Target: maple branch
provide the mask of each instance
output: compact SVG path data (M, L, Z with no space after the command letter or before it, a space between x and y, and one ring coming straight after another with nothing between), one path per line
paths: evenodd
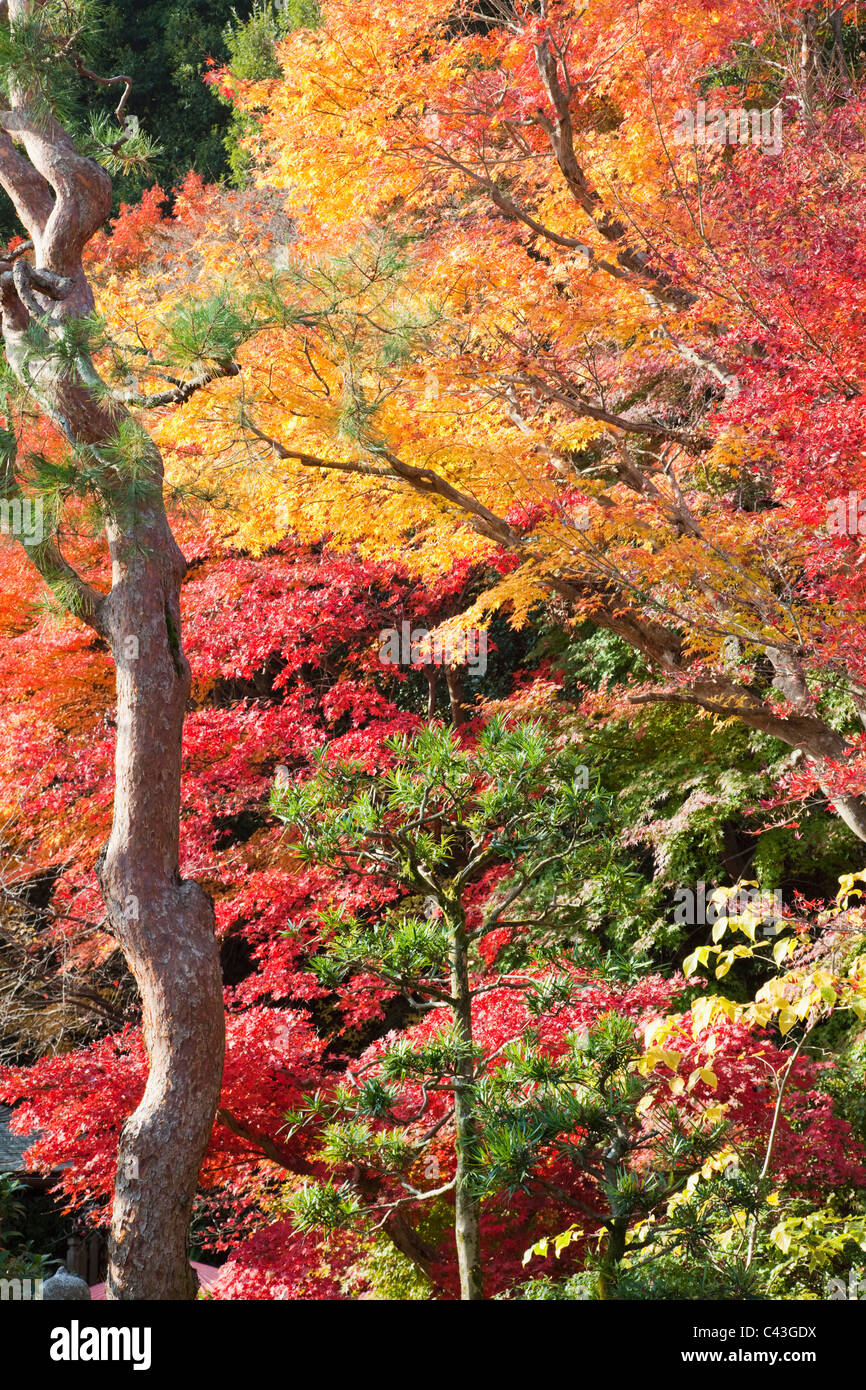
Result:
M757 730L774 736L793 747L805 748L815 757L842 757L851 747L843 737L818 718L804 715L780 715L746 688L733 681L726 683L716 680L689 689L667 688L655 691L644 691L629 697L632 704L668 703L698 707L723 718L737 718Z
M323 468L393 481L408 482L417 492L438 497L456 506L471 518L470 524L489 539L514 549L524 545L523 538L510 525L475 498L459 490L431 469L408 464L384 447L371 450L390 464L390 469L377 468L360 460L346 461L328 460L306 452L289 448L257 427L252 421L245 417L244 423L254 435L271 446L280 458L299 462L306 467Z
M780 716L746 690L732 682L726 692L721 682L715 681L709 687L645 692L629 697L633 704L667 703L698 707L723 718L735 718L750 727L777 738L792 748L804 750L815 765L816 780L826 798L849 829L861 840L866 839L866 797L835 792L832 786L832 772L827 763L841 760L854 751L854 746L839 733L817 717L800 714ZM744 696L747 702L739 703L735 700Z
M538 392L547 399L564 405L573 413L581 417L596 420L627 432L657 438L663 438L682 445L692 450L704 452L712 447L712 441L674 429L652 421L633 420L587 401L578 386L557 373L564 384L564 389L557 388L543 378L528 372L504 378L506 384L521 385Z
M278 440L260 429L245 414L242 425L263 442L270 446L281 459L297 461L306 467L313 467L346 472L385 479L389 479L391 475L387 470L377 469L360 461L345 462L330 460L302 451L289 449Z
M740 378L725 368L713 357L674 337L666 326L662 326L660 332L680 356L691 365L708 372L725 387L725 400L730 401L740 393L741 385Z
M553 153L568 188L575 200L603 238L610 243L618 244L627 236L628 227L604 207L598 194L590 185L575 153L570 95L560 83L556 57L552 50L549 37L545 37L535 47L536 66L554 110L553 120L540 107L536 111L536 120L548 137ZM668 274L649 270L647 254L627 247L617 253L617 264L633 276L649 280L653 286L651 297L668 308L681 311L696 303L696 296L673 285Z
M288 1171L308 1176L316 1175L316 1167L302 1158L290 1158L284 1149L268 1136L262 1134L240 1120L229 1109L221 1107L216 1111L215 1120L220 1123L232 1133L251 1144L261 1152L263 1156Z
M423 493L436 496L455 505L471 517L473 527L488 538L511 549L522 549L525 543L523 537L503 519L499 517L477 499L455 487L433 470L408 464L384 448L381 452L391 465L397 478L410 483L417 490Z
M634 277L631 273L610 262L599 258L591 246L581 239L558 233L533 217L523 206L518 203L488 174L482 174L444 148L426 143L419 146L434 158L453 168L488 193L493 203L508 220L524 224L536 235L563 249L579 251L585 258L589 267L599 269L617 279L631 283Z

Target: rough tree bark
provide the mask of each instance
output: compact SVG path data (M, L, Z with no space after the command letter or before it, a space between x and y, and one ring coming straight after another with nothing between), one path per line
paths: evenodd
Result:
M144 1098L121 1132L106 1291L109 1299L182 1299L195 1297L196 1283L188 1258L188 1230L198 1174L218 1103L224 1052L222 988L211 901L201 887L179 877L179 830L182 731L191 673L181 645L180 586L187 565L173 537L164 507L162 460L154 444L100 382L86 349L75 350L71 326L94 310L93 296L82 265L82 249L111 212L111 181L100 165L80 155L66 131L38 102L32 79L26 91L12 79L9 110L0 113L0 178L32 243L32 252L0 263L2 333L7 361L27 394L61 430L78 455L98 465L96 490L112 565L111 591L100 594L67 562L53 534L27 552L45 579L110 647L117 670L116 786L112 829L97 868L109 922L140 988L149 1072ZM138 454L139 488L132 490L118 441L127 440ZM29 18L31 0L9 0L8 18L13 28ZM14 496L18 485L13 455L4 461L3 496Z

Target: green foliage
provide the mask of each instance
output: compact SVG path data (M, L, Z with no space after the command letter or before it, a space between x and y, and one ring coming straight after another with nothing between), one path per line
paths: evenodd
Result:
M25 1191L25 1185L9 1174L0 1174L0 1279L34 1279L50 1277L52 1262L48 1256L34 1249L33 1241L25 1233L24 1226L33 1226L32 1221L27 1221L27 1214L22 1195ZM42 1222L36 1221L41 1233Z
M135 419L127 418L119 422L114 436L96 446L84 446L78 450L80 481L96 498L105 511L125 527L133 524L137 514L160 486L157 451L153 442Z
M223 30L223 40L228 51L228 62L233 76L241 81L262 81L280 76L280 68L277 56L277 44L287 33L300 28L317 28L321 23L321 10L317 0L284 0L283 4L270 0L253 0L251 12L243 19L233 8L230 21ZM251 160L243 142L255 129L255 115L232 110L229 128L224 141L231 181L238 186L244 186L248 181L251 169Z
M161 154L161 149L140 127L137 116L127 118L122 132L111 115L101 112L92 112L89 116L88 130L85 138L80 141L82 151L98 161L113 175L139 175L143 178L152 174L157 157Z
M550 1276L528 1281L524 1284L515 1287L496 1297L502 1301L591 1301L598 1298L597 1281L593 1275L581 1272L566 1280L558 1281Z
M230 291L225 290L207 299L188 301L179 306L164 327L164 348L172 362L185 368L200 367L209 361L226 366L232 362L239 346L253 330L248 316L243 309L232 297Z
M862 1270L866 1264L866 1213L842 1210L842 1201L834 1195L827 1205L816 1210L808 1210L805 1203L798 1204L802 1210L787 1215L770 1233L761 1252L764 1289L772 1296L783 1298L823 1299L829 1296L834 1281L844 1288L851 1270Z
M854 1133L862 1143L866 1143L866 1039L860 1038L848 1048L841 1051L834 1059L834 1065L821 1073L819 1085L834 1098L836 1111L850 1124Z
M782 744L739 727L697 720L681 711L654 706L629 723L615 716L598 723L583 718L565 721L569 737L580 739L584 758L602 774L610 811L597 836L575 854L574 895L562 924L574 922L577 961L627 973L640 957L661 966L678 961L691 942L693 928L675 921L676 890L705 882L707 890L745 878L754 879L765 892L782 891L788 903L798 891L809 899L835 897L839 875L850 866L856 843L844 823L820 807L811 807L795 824L775 825L759 803L772 795L791 754Z
M241 20L236 9L232 9L232 17L223 32L228 51L232 75L243 81L259 81L280 76L280 67L276 57L276 45L288 28L284 11L266 0L254 0L251 12L246 20Z
M459 854L470 854L475 874L495 863L516 863L522 856L537 852L604 815L605 802L598 789L587 797L587 782L580 775L579 751L573 747L554 755L552 741L537 724L508 729L499 719L488 723L475 749L464 748L453 731L432 726L412 738L385 741L394 764L381 774L369 773L361 763L330 763L325 752L320 754L313 779L274 791L271 804L276 815L300 833L299 852L309 860L345 860L357 843L372 870L394 873L410 888L427 892L433 879L443 890L452 877L459 892L473 877L460 867ZM411 836L400 829L400 824L413 826ZM378 836L382 847L368 842Z
M744 1258L748 1220L766 1204L767 1186L757 1181L755 1174L740 1170L734 1177L719 1173L703 1181L641 1247L628 1250L617 1279L616 1298L623 1300L670 1299L704 1300L781 1299L827 1299L835 1286L844 1289L851 1271L863 1267L866 1248L866 1218L859 1212L844 1213L835 1197L825 1206L814 1210L803 1200L794 1201L782 1219L759 1232L751 1265Z
M528 1183L543 1146L565 1131L571 1133L585 1112L578 1098L562 1091L575 1077L540 1055L529 1034L522 1049L508 1053L509 1068L485 1078L487 1058L470 1036L473 992L469 982L470 954L487 933L509 923L508 912L520 902L520 929L546 933L552 903L530 891L541 881L555 900L556 886L544 874L555 863L559 880L568 882L570 856L607 813L605 798L591 782L576 748L560 749L538 723L511 727L494 718L474 743L437 725L384 744L390 765L374 771L359 763L334 762L322 751L310 779L274 790L271 807L296 837L295 851L305 861L362 867L405 895L373 921L348 919L336 912L322 914L321 949L313 964L320 981L332 989L356 972L371 973L407 995L449 1009L436 1031L415 1037L411 1030L380 1050L375 1063L327 1099L316 1095L289 1123L317 1128L320 1158L340 1172L359 1165L378 1180L396 1180L422 1200L439 1194L435 1187L419 1194L407 1177L439 1127L419 1139L412 1126L426 1111L428 1094L444 1090L473 1117L463 1130L461 1191L499 1191ZM299 1224L338 1226L371 1219L376 1203L361 1205L349 1186L332 1181L315 1191L311 1185L291 1199ZM531 1013L571 999L575 980L554 976L523 983ZM468 931L466 894L495 865L507 873L484 908L480 924ZM414 1121L397 1118L402 1086L419 1086L425 1099ZM539 1096L528 1133L521 1130L514 1091L528 1088ZM609 1055L635 1046L609 1021L603 1030ZM543 960L554 962L558 952L544 942Z
M564 692L569 695L577 694L580 687L598 691L603 685L623 680L631 675L640 676L646 672L639 655L621 639L611 633L585 623L575 636L557 625L547 625L542 629L531 657L551 661L554 669L564 678Z
M148 184L155 180L167 189L180 185L189 169L195 169L207 181L221 180L229 170L223 141L231 116L203 81L210 59L221 64L229 55L223 31L234 12L245 18L251 6L243 0L199 0L109 0L100 7L100 25L85 45L84 56L88 66L100 73L128 73L134 80L128 109L152 143L149 173L136 166L119 171L115 186L115 202L135 203ZM90 111L109 111L119 99L115 88L107 92L89 85L82 90L81 128L86 128Z
M337 1230L354 1226L363 1208L361 1200L348 1183L339 1184L330 1180L325 1182L307 1183L293 1196L292 1209L297 1227L303 1231L320 1229Z
M760 1299L764 1296L759 1272L754 1266L748 1270L742 1262L734 1262L720 1270L707 1260L703 1252L700 1261L685 1261L680 1254L664 1254L656 1261L638 1268L623 1268L618 1279L616 1296L619 1301L674 1300L703 1301L736 1301Z
M371 1242L367 1250L353 1267L351 1279L347 1287L349 1293L360 1285L366 1286L377 1299L392 1301L428 1301L432 1295L432 1285L422 1272L387 1239L379 1237Z

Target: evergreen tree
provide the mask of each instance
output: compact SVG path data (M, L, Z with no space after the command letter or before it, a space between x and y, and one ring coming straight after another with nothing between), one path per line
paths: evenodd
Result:
M538 724L509 729L494 719L471 747L450 729L430 728L412 740L391 741L392 766L382 771L321 760L312 780L276 790L272 803L277 814L300 834L299 852L311 860L359 870L399 889L399 901L373 922L327 917L322 952L314 967L323 983L336 984L353 972L371 973L429 1008L443 1008L449 1021L433 1041L417 1046L410 1035L382 1055L375 1078L340 1093L335 1109L326 1105L325 1155L338 1163L364 1152L387 1174L410 1166L441 1126L437 1123L426 1140L410 1141L396 1120L397 1087L410 1081L451 1096L457 1158L453 1187L461 1298L483 1298L478 1167L484 1157L479 1111L487 1063L473 1036L474 1004L486 987L472 980L479 947L490 934L514 924L533 937L527 953L553 970L541 982L525 974L518 987L541 1007L572 986L554 967L562 952L550 930L563 920L556 903L557 886L567 880L569 859L605 816L605 798L591 788L577 749L558 750ZM349 1191L330 1185L308 1187L297 1206L300 1221L307 1224L352 1220L363 1206ZM479 884L496 867L506 874L489 903L477 911L471 906ZM314 1106L309 1119L321 1118L322 1106Z

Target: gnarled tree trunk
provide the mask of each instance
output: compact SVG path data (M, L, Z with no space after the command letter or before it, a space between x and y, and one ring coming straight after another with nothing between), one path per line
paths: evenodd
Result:
M49 112L31 77L26 90L10 82L10 110L0 113L0 181L11 197L32 243L32 259L23 255L0 262L0 297L5 355L23 390L61 430L78 456L94 466L92 489L104 516L113 580L108 594L95 590L62 556L57 533L46 535L26 553L72 610L109 644L117 669L116 789L112 829L97 868L109 922L140 988L149 1072L144 1098L122 1132L113 1214L107 1296L114 1299L178 1299L195 1297L196 1283L188 1258L188 1229L197 1180L219 1097L224 1049L222 985L211 901L197 884L181 880L179 869L181 739L191 673L181 645L180 587L186 564L170 530L162 500L163 466L158 449L96 375L79 322L93 311L93 297L82 266L83 247L111 212L111 183L102 167L79 154L67 133ZM18 496L20 469L8 434L0 479L3 497ZM8 17L13 29L32 19L31 0L9 0ZM126 97L118 107L120 142L127 134L121 115Z

